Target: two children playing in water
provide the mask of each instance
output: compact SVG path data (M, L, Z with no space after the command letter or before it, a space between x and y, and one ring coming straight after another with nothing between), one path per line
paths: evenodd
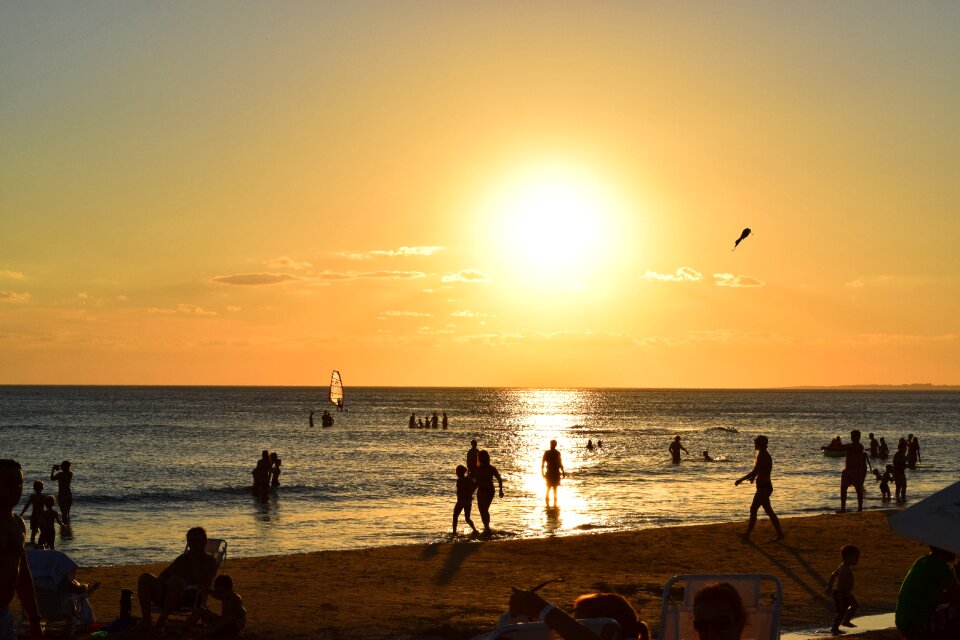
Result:
M34 491L20 513L21 517L29 507L33 508L29 519L31 535L31 544L39 548L55 549L56 524L65 525L54 507L57 499L52 495L43 495L44 483L36 480L33 485ZM39 532L39 540L36 539Z

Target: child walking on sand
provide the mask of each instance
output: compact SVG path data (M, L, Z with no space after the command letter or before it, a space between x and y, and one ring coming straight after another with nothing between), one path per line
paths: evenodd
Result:
M29 498L27 503L23 508L20 514L21 518L27 509L32 507L32 511L29 519L31 535L30 545L36 546L36 538L39 531L41 516L44 510L44 499L43 492L44 485L42 481L35 481L33 485L34 491Z
M235 592L232 579L229 575L223 574L215 578L213 589L209 594L222 602L221 614L217 615L205 606L198 609L188 617L185 626L189 630L197 621L202 621L205 625L198 637L202 638L237 639L245 626L246 620L246 612L243 606L241 597Z
M842 561L836 570L831 574L826 590L829 594L832 590L836 613L831 631L832 635L839 635L844 632L839 629L841 625L847 627L857 627L850 621L857 609L858 603L852 593L854 581L853 567L859 563L860 551L855 545L845 545L840 549Z
M470 526L474 534L479 533L470 517L474 492L476 487L472 479L466 476L467 468L463 465L456 466L457 481L456 485L457 499L453 514L453 534L457 535L459 515L463 511L465 522Z
M55 497L51 495L44 496L44 503L46 508L40 516L39 529L39 538L38 545L40 548L55 549L55 537L56 535L55 524L63 525L59 515L54 509L56 502Z

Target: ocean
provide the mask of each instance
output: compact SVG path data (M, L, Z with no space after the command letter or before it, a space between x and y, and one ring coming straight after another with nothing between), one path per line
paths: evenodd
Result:
M322 388L240 387L0 387L0 457L16 458L26 475L24 505L34 480L44 480L47 492L57 492L49 478L52 465L68 458L74 465L72 525L58 534L57 546L83 566L169 561L183 548L186 529L197 524L228 541L230 557L448 541L455 498L455 466L463 463L471 439L477 439L503 477L505 496L490 507L496 539L573 535L601 531L746 520L754 488L733 483L753 467L753 437L767 434L773 459L774 509L783 516L832 512L839 507L841 459L824 457L819 448L838 434L847 442L851 428L883 436L894 452L898 438L914 432L920 439L922 463L908 474L908 504L958 480L957 453L960 449L960 391L632 390L464 388L346 388L346 411L338 414ZM559 491L559 509L546 509L539 461L550 440L557 439L567 473ZM282 461L281 485L261 501L250 493L251 471L264 448L278 453ZM408 429L409 414L420 416L446 411L449 429ZM872 477L868 476L865 509L887 508ZM672 465L667 448L677 434L691 454ZM320 428L320 414L332 409L334 427ZM604 441L602 449L587 451L587 439ZM308 426L309 410L316 411L314 428ZM703 449L718 461L702 462Z

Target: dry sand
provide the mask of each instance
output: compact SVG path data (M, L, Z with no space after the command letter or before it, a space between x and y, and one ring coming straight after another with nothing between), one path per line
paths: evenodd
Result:
M839 547L852 542L863 551L854 589L862 615L893 610L899 586L910 564L927 549L892 533L886 522L887 512L869 512L784 519L785 541L774 543L771 525L762 518L749 545L738 538L744 523L665 528L527 540L420 545L227 560L226 570L234 579L250 616L245 638L464 638L492 629L507 605L511 585L528 588L546 579L562 575L566 581L543 588L544 597L568 610L577 594L612 590L626 596L654 629L658 624L661 587L673 574L753 572L778 575L784 586L783 628L830 626L833 605L822 589L839 560ZM101 622L117 616L120 588L135 588L137 577L145 569L156 572L160 565L87 568L79 572L81 580L103 582L92 602Z

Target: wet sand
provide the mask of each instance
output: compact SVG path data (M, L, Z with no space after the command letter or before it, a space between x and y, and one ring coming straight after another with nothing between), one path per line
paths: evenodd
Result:
M852 542L863 551L854 589L862 614L889 612L894 608L899 585L909 567L927 548L891 533L883 511L783 519L786 540L773 543L774 532L765 518L760 521L750 544L740 541L743 522L539 539L435 544L227 560L226 573L232 575L250 616L244 638L464 638L492 629L507 605L511 585L527 588L549 578L563 576L567 581L545 587L542 595L568 611L577 594L612 590L626 596L654 629L658 625L661 586L674 574L751 572L775 574L784 585L783 629L830 627L833 601L823 592L828 577L839 562L839 547ZM155 572L161 565L83 568L79 578L104 584L91 600L101 622L116 617L121 587L135 588L137 577L145 568Z

